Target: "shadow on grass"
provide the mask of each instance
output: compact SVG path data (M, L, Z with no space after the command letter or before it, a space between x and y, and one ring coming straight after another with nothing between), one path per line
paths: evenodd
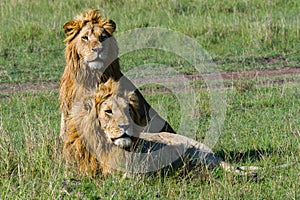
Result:
M244 162L251 161L249 162L259 161L263 159L264 157L277 153L277 151L270 147L266 149L249 149L249 150L244 152L230 151L229 152L222 150L215 152L216 156L217 155L224 160L231 162L237 163L238 162Z

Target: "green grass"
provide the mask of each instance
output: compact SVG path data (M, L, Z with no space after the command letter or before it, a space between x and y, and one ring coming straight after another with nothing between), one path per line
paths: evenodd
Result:
M300 101L299 76L292 76L287 78L290 82L280 85L258 86L259 81L276 80L276 78L266 78L248 80L247 77L233 81L226 80L225 85L233 84L233 89L225 90L227 97L227 106L225 122L220 138L213 150L226 161L241 165L257 165L263 167L257 179L236 176L218 169L208 173L205 177L190 175L186 177L146 177L142 176L119 181L120 176L90 177L78 174L75 170L68 168L61 153L62 142L59 136L60 117L57 91L49 90L0 94L0 199L172 199L300 199L300 164L284 169L273 169L272 166L293 162L300 157L299 125L300 121L299 105ZM58 82L64 68L64 36L62 28L64 23L86 8L102 8L107 17L112 18L117 24L117 34L138 27L163 27L183 33L194 39L207 50L220 70L239 70L259 68L270 68L286 66L300 66L300 36L299 1L262 1L258 0L248 1L207 1L78 1L33 1L1 0L0 5L0 83L11 84L30 82L37 84L42 81ZM189 63L171 53L151 49L126 54L121 57L122 70L126 72L136 66L152 63L165 64L182 73L190 73L196 70ZM178 128L180 120L180 106L173 94L145 94L148 101L167 118L174 127ZM211 117L209 91L197 89L197 97L200 121L196 138L202 141L208 128ZM204 83L192 82L197 86Z
M289 168L273 170L272 166L294 162L299 156L299 107L299 84L290 84L277 87L252 87L249 91L230 90L226 91L228 103L226 119L223 131L214 150L219 155L227 161L241 165L257 165L264 168L259 173L257 180L238 176L218 170L207 173L205 180L195 175L184 177L139 177L117 181L121 176L110 177L86 177L67 167L61 153L61 141L59 137L59 117L57 97L57 92L50 91L28 92L13 94L1 94L0 154L1 160L0 166L1 178L0 185L1 191L0 196L5 199L15 198L50 199L61 197L66 199L73 198L94 199L103 198L108 199L113 196L117 199L151 199L155 198L180 199L198 199L198 197L213 199L223 198L250 199L264 198L278 199L283 198L296 199L300 196L299 164ZM176 111L179 107L173 97L168 94L149 94L145 96L153 106L159 109L162 105L166 108L176 107L167 111L171 124L176 126L180 117ZM206 90L200 90L197 97L200 103L201 121L198 134L200 138L206 136L203 134L209 126L210 115L208 94Z
M300 4L298 0L284 1L280 0L270 1L262 1L258 0L250 1L191 1L103 1L82 1L78 0L58 2L48 1L27 1L3 0L0 4L0 21L1 25L0 34L0 83L11 83L33 81L58 80L64 68L63 42L64 36L62 25L86 8L97 8L102 9L106 16L117 22L117 30L116 34L139 27L161 27L180 32L194 39L209 53L217 64L219 70L230 70L288 66L299 66L299 45L300 33L299 10ZM188 63L183 63L172 57L166 60L166 56L156 52L141 52L137 54L133 53L122 59L122 68L126 70L138 65L151 62L153 58L161 60L178 70L190 72L190 67ZM275 58L273 62L265 62L264 58Z

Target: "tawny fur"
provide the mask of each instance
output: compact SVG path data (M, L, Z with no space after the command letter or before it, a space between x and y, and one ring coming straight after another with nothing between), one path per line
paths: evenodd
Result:
M151 133L138 132L133 129L133 133L130 138L133 140L130 146L125 150L114 144L113 139L115 135L115 130L119 129L119 122L128 122L131 118L130 114L125 110L129 107L138 106L138 102L133 92L123 92L119 90L119 83L110 78L106 83L100 85L95 94L86 96L80 101L75 104L71 112L69 122L73 125L68 126L67 133L70 136L65 144L64 149L67 158L72 158L68 161L72 162L74 158L80 170L89 173L94 174L98 171L104 174L115 172L124 172L128 174L141 173L157 172L161 170L172 173L179 170L186 172L192 171L201 174L203 169L207 167L213 169L217 167L221 167L226 171L234 173L238 175L245 175L256 176L256 171L263 168L255 166L242 166L236 167L228 163L221 160L208 146L182 135L165 132ZM109 102L119 101L118 107L113 108L107 107ZM112 113L117 113L120 111L118 115L113 115L107 114L112 117L105 117L106 109L111 109ZM295 164L296 163L282 165L276 167L287 167Z
M63 75L61 77L59 94L60 106L61 111L65 118L67 117L72 107L74 102L78 101L81 97L88 93L93 91L98 84L105 82L109 78L111 77L118 81L122 75L120 71L120 67L119 62L117 57L112 58L112 63L108 66L104 72L100 70L90 70L83 61L80 57L78 51L80 47L81 38L76 37L80 32L83 27L88 25L93 26L98 26L102 27L111 34L115 31L115 23L111 20L103 18L96 10L90 10L83 14L77 16L76 20L69 21L64 25L64 29L67 36L68 37L64 40L66 44L65 55L66 64ZM117 46L115 46L115 50L117 50ZM62 135L64 135L64 129L63 131Z
M128 106L138 106L134 92L124 93L119 90L119 83L109 79L107 82L100 85L95 94L89 95L82 98L82 101L76 102L69 116L68 121L67 135L63 150L65 156L70 163L75 162L76 166L81 170L79 171L89 174L93 174L100 172L104 174L112 172L109 163L116 162L112 159L119 157L117 154L122 152L119 147L113 144L111 139L114 134L114 130L119 131L118 122L115 117L106 119L103 115L105 112L103 105L104 103L108 103L112 101L120 101L125 102L117 105L121 107L114 108L113 112L122 111ZM90 148L94 147L100 150L97 156L98 160L97 161L96 156L91 153L92 152L87 146L84 141L89 139L90 136L97 136L97 144L89 144ZM129 121L130 117L123 111L118 118ZM95 139L90 141L96 141Z
M60 83L59 94L59 98L61 114L61 135L65 143L74 143L83 147L78 148L74 146L74 150L71 147L65 148L65 152L69 151L68 156L69 160L76 159L86 153L85 159L92 160L96 160L93 155L89 155L76 131L76 127L72 127L72 123L68 122L69 116L75 102L81 101L82 97L95 92L95 90L100 84L105 83L110 77L116 81L122 80L121 86L131 91L134 91L139 104L135 107L132 113L135 124L149 132L154 132L165 131L174 133L172 127L155 112L132 83L121 73L119 64L117 43L113 35L117 25L112 20L102 17L97 10L89 10L77 16L74 20L69 21L63 26L66 36L65 42L66 44L65 55L66 65ZM94 47L100 48L105 47L107 57L103 61L104 68L98 68L99 63L95 62L91 62L95 56ZM71 134L66 134L67 129L75 129ZM104 41L99 41L102 36L108 38ZM91 64L87 64L87 59ZM158 128L157 124L162 124ZM82 37L87 36L91 38ZM96 161L94 162L96 167ZM149 112L151 108L151 113Z

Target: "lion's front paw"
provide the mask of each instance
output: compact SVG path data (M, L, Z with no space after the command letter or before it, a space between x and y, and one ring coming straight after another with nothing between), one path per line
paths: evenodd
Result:
M129 138L118 138L120 139L116 139L114 142L115 145L122 148L127 148L131 146L132 142L133 141Z

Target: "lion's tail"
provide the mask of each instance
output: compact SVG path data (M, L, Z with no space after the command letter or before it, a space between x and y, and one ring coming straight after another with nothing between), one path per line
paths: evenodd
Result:
M257 177L257 171L264 169L263 167L255 166L234 166L231 164L227 162L222 161L221 160L220 165L225 171L233 173L239 175L247 175L255 177ZM284 164L272 167L272 169L285 168L293 166L297 164L298 162L298 160L294 161L296 162Z
M256 166L234 166L231 164L227 162L222 161L221 160L220 165L224 171L236 174L237 175L246 175L256 177L257 175L256 171L260 168Z

